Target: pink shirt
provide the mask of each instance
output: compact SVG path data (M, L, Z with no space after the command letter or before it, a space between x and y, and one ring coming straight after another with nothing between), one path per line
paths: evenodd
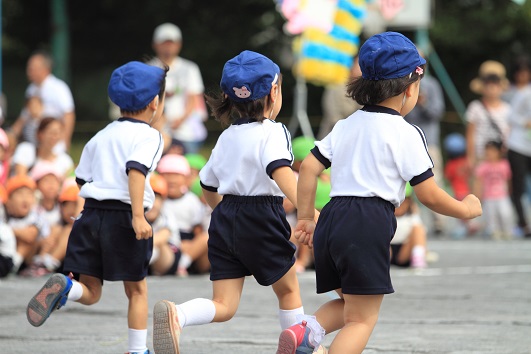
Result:
M502 160L498 162L482 162L476 169L476 176L481 180L483 189L482 191L483 195L483 199L488 200L507 198L508 194L508 182L511 177L511 171L510 166L507 160Z

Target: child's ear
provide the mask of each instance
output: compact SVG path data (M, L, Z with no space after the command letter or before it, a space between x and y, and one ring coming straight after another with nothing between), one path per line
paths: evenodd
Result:
M159 95L157 95L149 104L148 106L152 109L155 110L157 110L159 103Z
M420 80L416 80L418 81L414 82L407 86L405 93L406 93L407 97L412 97L417 89L418 85L420 84Z

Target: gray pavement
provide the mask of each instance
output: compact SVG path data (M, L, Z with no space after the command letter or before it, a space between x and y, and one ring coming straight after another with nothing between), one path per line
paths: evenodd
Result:
M392 268L392 277L396 293L385 296L378 323L364 353L504 353L531 353L531 240L500 241L435 239L429 241L429 249L439 255L439 260L422 271ZM0 353L124 353L127 349L126 299L121 283L105 283L101 302L90 307L71 302L57 312L39 329L28 324L25 317L25 308L29 299L44 283L45 279L26 279L11 277L0 281ZM181 353L275 353L279 330L276 299L271 289L259 286L252 277L246 281L239 311L233 319L226 323L184 328L181 343ZM185 278L149 278L150 310L159 298L182 302L195 297L211 297L211 286L207 276ZM306 312L312 312L331 297L315 294L314 272L306 272L299 277ZM329 344L335 334L326 336L325 344ZM152 347L151 336L147 344Z

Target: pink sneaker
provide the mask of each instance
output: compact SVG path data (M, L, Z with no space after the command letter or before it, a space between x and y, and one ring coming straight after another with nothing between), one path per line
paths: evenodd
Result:
M427 266L427 264L424 256L417 255L413 255L411 259L411 267L414 268L426 268Z
M306 330L307 321L304 321L300 324L296 324L282 331L280 335L278 345L277 354L295 354L297 349L302 342L304 338Z
M179 342L182 329L180 325L175 304L169 301L163 300L156 303L154 307L153 320L153 344L155 353L160 354L180 354L179 346Z

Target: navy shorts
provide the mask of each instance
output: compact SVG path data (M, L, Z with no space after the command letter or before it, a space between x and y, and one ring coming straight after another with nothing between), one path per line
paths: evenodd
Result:
M334 197L322 210L314 233L314 247L317 293L323 293L337 289L341 289L344 294L356 294L360 295L375 294L386 294L394 292L390 276L390 242L396 230L395 208L391 203L380 198L346 197Z
M225 195L222 200L213 211L209 229L208 254L211 265L211 280L233 279L253 275L259 284L266 286L273 284L285 275L293 265L295 261L295 245L289 241L291 233L291 229L284 210L281 197L265 196L241 196Z
M87 275L110 281L140 281L147 276L149 262L152 254L153 238L137 240L132 225L132 215L130 205L116 201L98 201L91 199L87 199L84 208L79 218L75 221L70 234L64 264L64 271Z

